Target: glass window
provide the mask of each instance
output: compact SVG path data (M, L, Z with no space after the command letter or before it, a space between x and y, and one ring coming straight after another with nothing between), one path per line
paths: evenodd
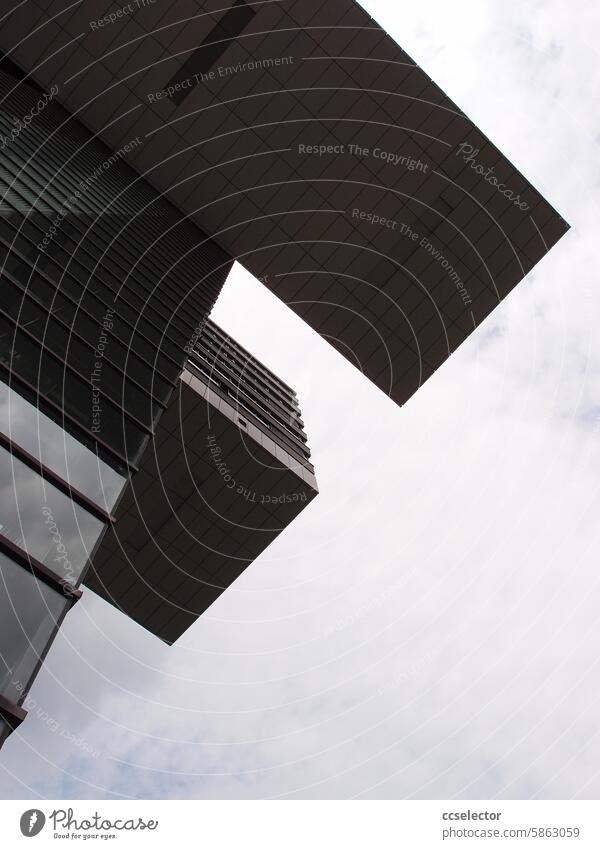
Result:
M48 643L53 637L69 604L65 597L34 577L30 572L0 553L0 694L17 704L26 693L39 661Z
M58 475L105 510L110 512L127 480L36 407L0 380L0 431Z
M0 447L0 533L70 583L77 584L88 559L105 525L69 498L21 461L4 449Z

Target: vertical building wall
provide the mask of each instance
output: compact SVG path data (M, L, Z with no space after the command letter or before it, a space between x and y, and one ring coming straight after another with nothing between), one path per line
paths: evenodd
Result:
M150 180L315 330L398 404L403 404L431 376L569 229L564 219L416 62L353 0L214 3L207 0L179 0L147 5L105 27L106 3L98 0L72 5L60 0L40 0L30 5L31 22L15 0L0 30L0 45L41 84L58 86L57 97L69 110L81 110L90 126L113 148L128 144L133 127L142 127L149 143L131 148L124 156L135 167L148 170Z
M122 161L120 151L111 151L54 100L52 91L43 93L6 60L0 62L0 491L4 508L0 523L0 742L24 718L20 706L65 615L80 595L78 587L120 496L157 423L230 268L231 259Z
M0 174L0 260L2 271L2 301L0 305L0 358L4 371L29 384L92 435L95 442L125 466L136 462L184 366L186 348L196 339L230 269L231 259L120 159L124 151L111 151L46 93L19 78L19 72L4 61L0 71L0 145L3 165ZM125 147L143 144L134 135Z

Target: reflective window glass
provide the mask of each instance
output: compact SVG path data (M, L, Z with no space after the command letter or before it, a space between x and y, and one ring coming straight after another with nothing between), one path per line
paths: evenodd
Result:
M55 633L69 602L67 598L36 578L30 572L0 553L0 694L17 704L26 692L44 649Z
M0 431L83 494L107 511L112 509L126 481L124 477L99 458L94 453L23 397L0 381Z
M77 504L21 461L0 447L0 533L70 583L77 584L89 556L105 525Z

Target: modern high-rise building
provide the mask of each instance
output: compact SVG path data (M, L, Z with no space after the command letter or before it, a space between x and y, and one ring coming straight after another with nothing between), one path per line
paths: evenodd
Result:
M495 146L354 0L255 2L210 0L108 4L103 0L30 0L26 8L12 0L0 28L0 199L2 439L4 508L0 531L0 713L7 732L24 717L20 705L67 610L79 596L82 582L169 644L177 638L315 496L316 484L295 394L207 318L234 260L239 261L397 403L403 404L567 231L568 225Z

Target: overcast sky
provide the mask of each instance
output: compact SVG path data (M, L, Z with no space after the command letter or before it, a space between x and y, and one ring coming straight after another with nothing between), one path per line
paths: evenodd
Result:
M560 0L476 0L472 2L365 0L363 5L564 216L573 228L452 358L401 410L247 273L236 266L214 312L214 319L298 391L322 493L172 649L163 645L87 591L72 611L30 695L39 707L5 745L0 760L0 797L105 798L590 797L600 794L600 620L598 491L600 480L600 371L598 258L599 82L597 39L600 11L594 0L579 0L576 9ZM60 728L82 738L89 751L60 737Z

